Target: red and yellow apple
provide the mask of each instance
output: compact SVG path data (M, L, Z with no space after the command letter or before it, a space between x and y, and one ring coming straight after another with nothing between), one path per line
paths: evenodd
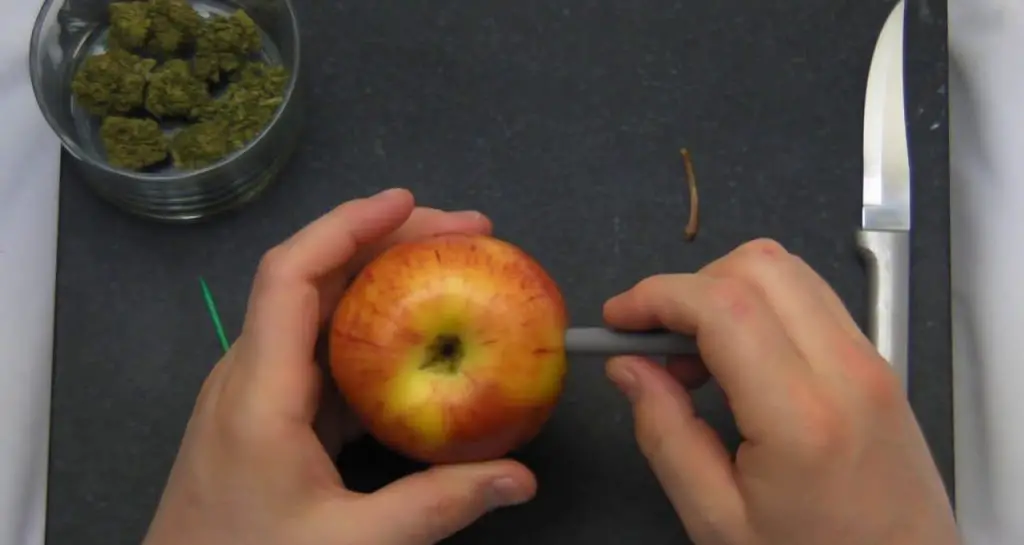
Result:
M508 242L482 235L447 234L393 246L368 264L353 280L334 313L330 336L330 369L340 392L371 435L391 449L413 459L434 464L480 461L499 458L533 440L547 421L563 389L566 364L564 337L567 321L564 300L555 282L531 256Z

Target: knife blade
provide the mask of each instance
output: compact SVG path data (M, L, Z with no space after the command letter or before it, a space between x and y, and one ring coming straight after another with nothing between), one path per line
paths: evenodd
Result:
M864 165L862 224L857 236L857 245L867 270L870 296L868 334L880 353L891 365L905 388L908 374L907 363L909 316L909 278L911 215L911 185L904 102L903 67L903 36L904 4L902 0L896 4L879 34L869 71L865 96L863 157Z

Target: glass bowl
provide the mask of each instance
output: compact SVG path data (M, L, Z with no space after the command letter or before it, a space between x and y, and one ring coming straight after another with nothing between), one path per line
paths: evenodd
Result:
M83 59L107 50L109 0L45 0L34 26L30 51L30 73L35 95L41 111L86 182L99 196L125 211L151 219L172 222L194 222L234 209L254 199L275 180L294 149L302 122L302 101L299 95L300 37L296 15L290 0L190 0L191 5L202 15L231 13L240 7L244 10L262 30L262 49L259 56L268 63L284 65L289 74L282 103L267 126L243 147L215 163L193 170L181 170L169 165L141 172L118 168L108 164L99 135L100 120L84 111L72 98L70 82Z

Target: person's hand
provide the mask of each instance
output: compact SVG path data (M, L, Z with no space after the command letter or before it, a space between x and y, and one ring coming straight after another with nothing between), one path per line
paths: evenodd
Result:
M506 460L478 464L437 467L394 482L370 495L348 491L313 427L324 380L313 356L319 330L332 312L350 276L373 255L392 243L447 232L489 233L490 221L477 212L448 213L429 209L416 209L410 192L393 189L370 198L345 203L266 254L255 277L242 334L212 372L202 388L162 498L144 545L429 545L450 536L493 508L527 501L535 492L535 477L522 465Z
M733 461L714 431L697 415L685 388L664 368L640 357L617 357L608 361L607 374L632 401L638 443L693 540L699 545L950 545L959 540L950 504L933 460L898 379L862 333L835 293L806 263L770 240L750 242L695 274L662 275L649 278L605 303L604 314L609 326L624 329L666 328L696 335L703 364L723 390L744 440Z

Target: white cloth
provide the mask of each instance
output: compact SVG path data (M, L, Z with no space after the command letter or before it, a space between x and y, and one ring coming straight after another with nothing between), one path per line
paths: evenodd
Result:
M1024 240L1024 144L1020 135L1024 128L1024 57L1024 0L949 0L951 67L951 113L955 418L958 517L967 545L1017 545L1024 542L1024 359L1024 287L1024 254L1013 240ZM29 35L42 0L5 1L0 9L0 164L0 384L0 545L42 545L44 537L59 177L59 144L35 106L27 69Z
M42 0L7 0L0 9L0 124L0 374L0 545L43 545L47 478L57 231L60 144L37 108L28 73L28 56L31 30Z
M1024 346L1024 256L1020 241L1024 241L1024 101L1024 59L1018 53L1024 49L1024 2L1017 0L949 0L950 48L952 251L955 464L958 520L967 545L1018 545L1024 542Z

